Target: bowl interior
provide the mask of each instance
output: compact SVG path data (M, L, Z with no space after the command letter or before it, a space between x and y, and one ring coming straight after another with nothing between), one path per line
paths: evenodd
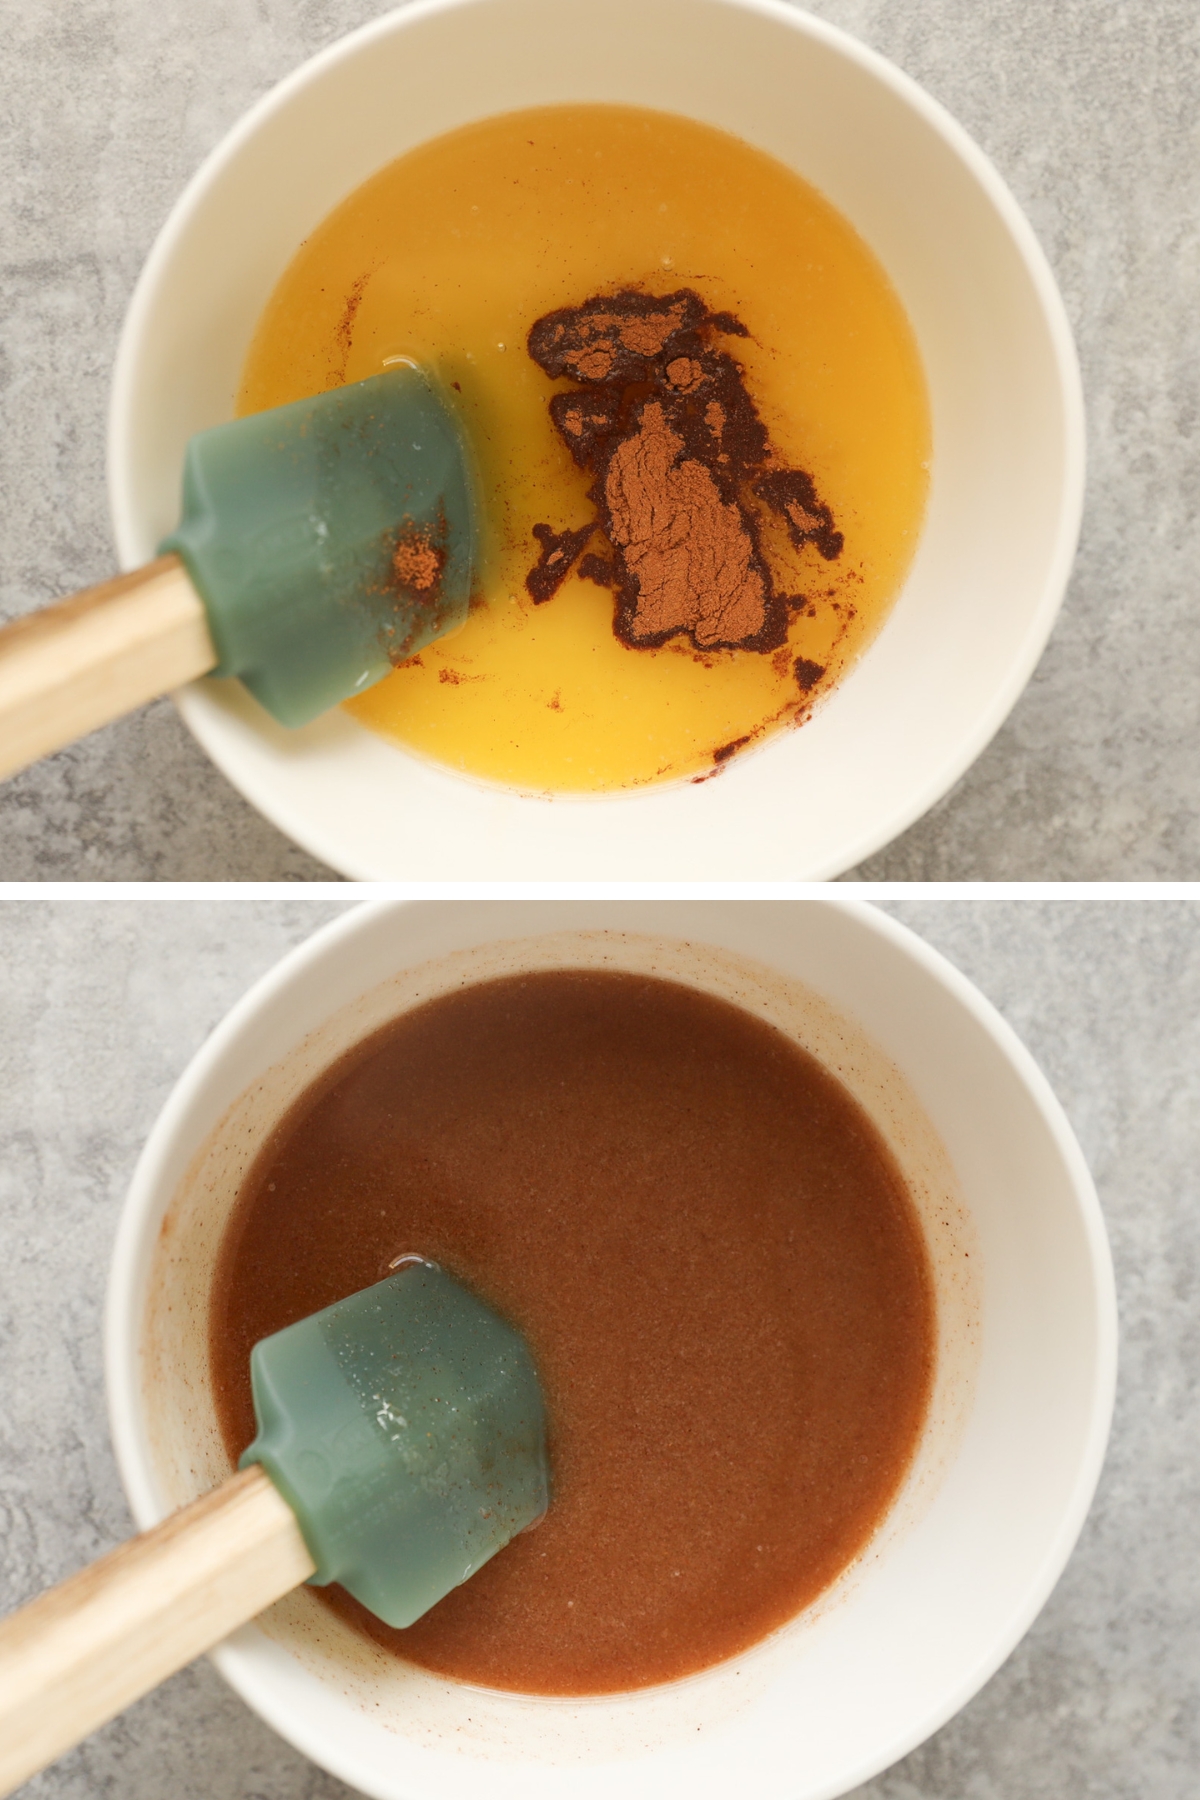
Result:
M1076 363L1060 299L1031 231L989 164L941 109L891 66L836 30L772 0L608 0L426 0L383 18L319 56L263 99L205 164L173 212L135 292L118 357L110 432L110 488L119 552L125 566L145 560L176 519L183 449L191 433L230 416L248 343L266 298L302 239L353 187L414 144L473 120L526 106L604 100L680 112L732 132L798 170L848 217L888 271L917 335L930 390L934 446L928 519L909 581L880 637L803 730L782 734L707 783L596 798L539 798L454 777L390 745L338 711L295 733L277 728L237 683L202 682L180 697L186 720L225 773L279 826L344 873L361 878L820 878L838 873L903 829L955 780L1005 717L1037 659L1062 595L1077 534L1082 482L1082 427Z
M838 1795L902 1754L966 1699L1012 1646L1046 1595L1078 1531L1098 1469L1111 1393L1111 1311L1102 1230L1079 1155L1051 1101L929 955L869 910L821 903L624 905L493 902L365 908L321 933L248 996L187 1072L147 1147L123 1223L110 1298L110 1387L118 1455L138 1520L144 1525L229 1473L216 1430L204 1339L215 1249L243 1170L292 1098L346 1046L407 1006L465 980L539 966L612 966L653 971L722 994L779 1025L834 1070L871 1114L903 1166L924 1220L938 1291L939 1371L928 1425L906 1487L868 1550L815 1607L747 1655L690 1680L632 1695L578 1702L489 1693L401 1666L356 1637L301 1590L217 1652L221 1669L270 1722L318 1761L372 1795L467 1796L486 1762L489 1781L525 1795L607 1792L615 1774L635 1794L658 1794L665 1779L714 1797L750 1772L767 1793Z

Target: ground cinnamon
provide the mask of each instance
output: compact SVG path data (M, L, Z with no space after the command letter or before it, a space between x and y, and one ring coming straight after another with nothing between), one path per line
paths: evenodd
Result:
M719 337L750 335L732 313L713 313L690 288L661 297L629 289L540 317L529 332L528 352L548 376L581 384L550 398L550 417L576 463L595 475L589 495L597 514L588 525L560 532L543 523L533 530L542 550L525 583L536 604L550 600L577 561L580 574L615 591L614 632L631 647L648 647L685 634L698 650L735 648L770 651L784 644L791 615L807 603L806 596L781 592L762 549L759 508L764 505L783 519L794 547L812 543L827 561L840 555L843 541L809 474L783 465L751 400L740 364L713 343ZM607 539L607 555L583 551L598 532ZM812 688L812 664L796 671L801 688Z
M428 596L440 583L446 559L446 551L428 528L419 528L407 520L399 532L392 560L393 574L398 587L411 590L422 596Z
M443 616L443 578L448 557L446 518L440 510L435 522L419 524L407 516L388 539L389 560L386 580L377 592L387 595L394 619L385 626L384 646L390 661L397 665L409 660L415 647L437 630Z

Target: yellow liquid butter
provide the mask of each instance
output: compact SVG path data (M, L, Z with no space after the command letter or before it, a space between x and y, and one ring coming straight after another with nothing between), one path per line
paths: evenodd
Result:
M718 749L798 723L877 632L902 582L917 542L927 490L930 430L925 386L912 330L883 269L845 219L788 168L730 135L677 116L623 106L573 105L502 115L421 145L361 185L302 245L265 308L247 360L237 410L251 413L375 374L393 357L413 358L456 387L482 472L489 525L482 590L466 625L348 704L358 720L451 769L531 791L608 790L710 773ZM612 634L613 594L575 576L547 603L534 605L523 584L537 557L534 524L576 528L592 517L588 473L577 469L549 419L547 403L556 388L526 353L528 330L542 314L630 286L662 295L691 287L715 311L733 312L751 334L720 341L744 368L747 386L783 462L810 473L846 544L835 562L764 525L764 548L780 589L808 597L782 651L697 651L685 637L655 649L630 649ZM817 689L803 694L792 674L798 656L827 670Z

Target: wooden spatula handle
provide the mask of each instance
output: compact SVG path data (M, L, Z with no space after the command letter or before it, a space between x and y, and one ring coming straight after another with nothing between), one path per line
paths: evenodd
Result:
M134 572L89 589L0 628L0 778L7 775L217 666L204 607L177 556L166 556Z
M315 1569L293 1513L260 1467L253 1467L72 1577L0 1623L0 1794L6 1794L136 1699L307 1578Z

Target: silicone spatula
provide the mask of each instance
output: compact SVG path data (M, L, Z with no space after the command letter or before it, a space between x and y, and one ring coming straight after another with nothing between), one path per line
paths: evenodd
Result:
M536 1370L520 1334L433 1263L413 1262L388 1279L258 1343L250 1359L258 1435L241 1460L242 1473L0 1622L0 1794L12 1789L138 1697L301 1583L339 1583L390 1625L408 1626L542 1515L549 1499L544 1414Z
M399 364L368 380L206 430L190 440L185 457L182 519L149 566L20 619L0 630L0 777L206 672L239 677L278 722L295 727L376 682L396 664L465 621L477 564L478 502L469 445L448 395L414 364Z

